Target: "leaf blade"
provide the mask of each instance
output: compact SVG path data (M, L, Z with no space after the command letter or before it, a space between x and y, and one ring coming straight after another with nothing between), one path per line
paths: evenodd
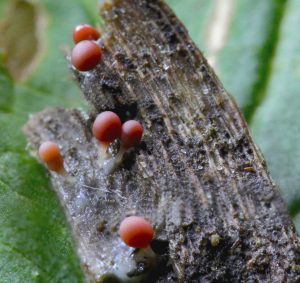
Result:
M298 121L300 117L299 113L300 101L299 97L300 81L300 46L299 41L294 40L298 33L297 27L300 23L299 8L299 3L294 0L290 0L288 4L282 27L280 34L280 42L272 68L273 72L267 89L264 101L255 114L252 126L254 138L262 149L268 162L269 168L276 181L282 189L282 193L289 206L293 214L300 209L300 176L300 167L298 161L300 157L299 139L300 127Z

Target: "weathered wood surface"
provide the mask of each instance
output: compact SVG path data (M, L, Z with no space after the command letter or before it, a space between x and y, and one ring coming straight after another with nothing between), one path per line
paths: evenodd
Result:
M118 237L117 228L124 216L132 214L141 215L149 219L155 227L157 240L153 245L154 251L168 254L161 257L159 264L146 261L138 262L137 272L148 272L150 276L138 277L143 282L300 282L300 248L299 239L278 191L267 171L265 161L253 143L246 124L232 98L228 95L203 56L189 37L185 29L164 2L157 0L117 0L104 2L101 13L105 22L105 33L99 42L104 51L102 63L93 71L85 73L74 73L86 98L92 107L92 114L87 118L80 111L57 109L47 110L33 117L24 129L34 150L45 140L54 140L61 146L69 178L51 173L51 179L67 215L78 246L78 252L89 282L106 282L102 275L109 272L121 274L117 266L123 266L131 257L132 249L127 248ZM91 133L91 127L95 114L106 110L112 110L119 114L123 121L132 118L142 121L145 131L142 144L125 155L122 162L110 176L105 175L99 161L98 146Z

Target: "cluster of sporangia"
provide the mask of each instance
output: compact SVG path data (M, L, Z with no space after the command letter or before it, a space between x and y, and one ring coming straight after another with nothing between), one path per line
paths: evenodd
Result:
M100 154L106 154L106 150L114 141L120 141L122 152L140 144L143 132L143 127L138 121L130 120L122 124L118 115L110 111L105 111L98 115L94 122L92 130L94 137L99 141L101 150ZM75 45L71 54L71 62L76 69L83 72L92 70L100 63L102 55L102 50L96 41L100 38L100 33L94 28L85 24L76 27L73 34L73 38ZM154 236L154 231L150 223L142 217L132 216L124 219L120 226L119 233L121 238L128 246L136 248L147 248ZM64 159L57 144L50 141L46 141L40 145L39 152L39 156L43 162L47 165L48 169L59 174L64 174Z

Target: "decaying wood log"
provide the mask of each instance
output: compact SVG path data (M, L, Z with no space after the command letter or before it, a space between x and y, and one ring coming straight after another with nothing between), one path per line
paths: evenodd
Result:
M104 3L101 10L106 30L99 43L103 48L103 60L96 69L83 74L72 69L86 98L94 111L88 116L77 110L49 109L33 117L24 128L34 152L42 141L53 140L61 146L68 176L51 173L53 185L63 206L76 240L80 259L89 282L300 282L300 247L299 240L277 188L268 174L264 160L252 141L246 124L232 98L228 95L203 56L189 37L186 30L162 0L111 0ZM125 121L132 118L142 121L145 131L142 144L126 153L121 162L110 174L100 161L98 145L91 133L92 123L96 114L105 110L113 110ZM126 215L140 215L148 218L155 227L156 235L151 247L154 253L133 250L123 244L118 235L118 225Z

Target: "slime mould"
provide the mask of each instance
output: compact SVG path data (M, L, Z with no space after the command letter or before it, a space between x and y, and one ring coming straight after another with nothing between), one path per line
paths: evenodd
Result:
M105 29L102 35L96 42L101 48L101 60L83 73L70 64L71 69L92 109L89 115L77 110L47 109L31 118L24 128L33 152L37 151L43 141L53 141L59 146L64 162L64 173L50 172L52 183L63 207L76 241L78 254L88 282L300 282L299 240L277 188L268 175L264 160L252 141L246 124L233 100L226 92L203 56L189 37L184 27L162 0L113 0L102 3L101 14L105 23ZM142 143L120 155L120 143L114 142L108 146L103 162L98 142L92 135L92 125L96 115L104 111L112 111L120 117L123 123L131 118L141 122L144 128ZM147 249L136 249L125 246L118 234L119 226L125 216L138 215L144 217L152 224L155 231L154 239Z

